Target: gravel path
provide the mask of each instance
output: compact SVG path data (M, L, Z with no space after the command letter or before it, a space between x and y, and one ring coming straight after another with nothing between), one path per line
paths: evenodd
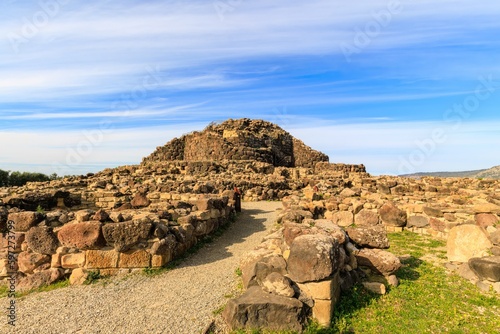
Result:
M35 293L17 300L17 324L14 330L6 324L6 315L1 318L0 333L52 333L56 334L67 333L199 333L211 323L214 317L214 312L227 302L226 296L234 292L237 282L234 271L242 257L260 243L276 220L277 209L281 207L280 202L243 202L243 214L222 236L187 259L175 269L154 277L148 277L138 274L114 278L86 286L75 286L42 293ZM8 300L2 297L0 304L4 314Z

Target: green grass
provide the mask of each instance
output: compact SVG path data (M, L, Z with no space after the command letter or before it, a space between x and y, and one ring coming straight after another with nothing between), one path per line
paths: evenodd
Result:
M390 234L391 251L397 255L409 254L403 262L403 266L396 274L400 280L400 285L396 288L391 288L388 294L383 296L374 296L358 285L351 294L343 297L337 307L337 313L332 330L326 333L497 333L500 328L500 298L492 294L485 294L466 280L456 275L448 275L443 267L425 261L419 258L430 253L439 258L446 252L442 249L444 242L438 241L409 232Z
M16 292L15 295L16 298L20 298L32 293L45 292L51 291L57 289L67 287L70 285L68 277L67 279L61 280L57 282L50 285L46 285L38 288L27 291L21 292ZM0 298L7 297L9 290L10 289L6 286L2 285L1 287L0 285Z
M336 313L331 328L322 328L312 321L305 329L304 334L315 334L354 333L358 334L431 333L452 333L456 334L481 333L489 334L499 333L500 325L500 296L482 292L475 286L457 275L449 275L442 266L428 261L431 255L438 260L445 256L445 242L408 232L389 234L391 246L390 251L399 256L404 255L403 266L396 274L400 281L400 286L388 289L388 294L381 296L372 294L360 286L355 286L353 290L343 295L336 307ZM240 331L235 333L274 333L261 331ZM283 334L287 334L292 332L273 332Z

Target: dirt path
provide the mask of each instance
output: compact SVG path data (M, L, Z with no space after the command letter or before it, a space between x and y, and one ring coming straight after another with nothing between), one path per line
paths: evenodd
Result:
M239 219L219 238L190 257L175 269L154 277L149 277L139 274L110 279L105 286L99 283L88 286L69 287L48 292L32 294L17 300L17 325L14 330L6 324L6 316L3 317L0 327L0 333L52 333L56 334L65 333L200 333L213 319L215 310L226 303L226 295L234 291L236 282L234 272L243 256L259 244L275 222L277 210L282 204L278 202L259 202L255 203L243 203L243 212ZM0 302L2 310L7 301L4 297Z

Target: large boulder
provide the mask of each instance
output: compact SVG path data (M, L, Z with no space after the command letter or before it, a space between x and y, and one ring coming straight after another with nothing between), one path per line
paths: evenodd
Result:
M386 202L379 210L379 212L381 219L384 224L392 226L401 227L405 226L407 221L407 216L406 212L397 208L394 203L390 202Z
M25 239L30 249L37 253L44 254L51 254L55 253L59 243L52 229L48 227L42 226L37 226L30 229L26 234Z
M358 225L374 225L379 224L379 216L377 212L366 209L362 209L360 212L355 215L355 224Z
M105 242L101 232L102 223L95 221L87 221L89 222L84 222L68 224L65 225L58 231L57 236L61 244L66 247L75 248L83 250L101 248L105 243Z
M31 274L35 268L45 264L49 264L51 260L51 256L36 253L26 252L21 252L18 256L18 266L20 271L26 274Z
M491 257L475 258L471 258L468 262L469 266L476 275L482 280L487 280L495 282L500 282L500 256L489 256Z
M284 330L301 331L305 319L303 303L296 299L277 295L265 292L259 286L252 286L243 295L235 299L229 301L222 315L231 330L246 329L262 329L279 331Z
M389 241L387 237L387 233L385 229L382 225L377 225L373 226L369 226L351 227L346 228L346 231L352 241L361 247L385 249L389 248Z
M325 217L329 219L330 219L336 224L340 226L349 226L353 224L354 222L354 216L352 212L348 211L337 211Z
M102 227L103 234L105 239L108 244L114 246L116 251L123 252L129 249L141 241L146 241L151 233L153 226L150 222L132 221L120 223L111 223L107 224Z
M488 255L488 250L493 246L484 229L478 226L470 224L466 224L457 226L451 229L448 236L447 245L447 255L449 261L460 262L468 262L469 259L476 257L482 257Z
M311 281L319 281L332 275L339 268L339 245L337 240L330 236L319 234L314 235L303 235L296 238L293 242L290 248L290 254L288 258L288 271L291 279L299 283Z
M20 212L18 213L10 213L8 216L8 220L14 221L14 231L21 232L26 232L32 227L36 225L43 220L43 215L37 212Z
M377 249L365 249L360 250L358 254L355 255L359 266L367 267L376 273L381 275L388 276L392 274L396 271L401 267L401 263L398 257L391 253L383 250Z
M44 270L33 274L20 279L17 287L17 291L21 292L26 291L44 286L50 285L58 280L63 277L63 273L62 269L50 268L51 269Z

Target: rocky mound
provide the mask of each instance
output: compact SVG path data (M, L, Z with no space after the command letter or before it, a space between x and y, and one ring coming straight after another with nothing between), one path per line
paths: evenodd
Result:
M143 159L142 164L146 165L150 163L179 160L190 161L198 161L251 160L269 163L277 167L300 167L313 168L317 162L325 162L329 160L328 156L312 149L275 124L266 121L244 118L236 120L230 119L220 124L211 124L200 132L194 132L172 140L165 145L157 148L151 155Z

